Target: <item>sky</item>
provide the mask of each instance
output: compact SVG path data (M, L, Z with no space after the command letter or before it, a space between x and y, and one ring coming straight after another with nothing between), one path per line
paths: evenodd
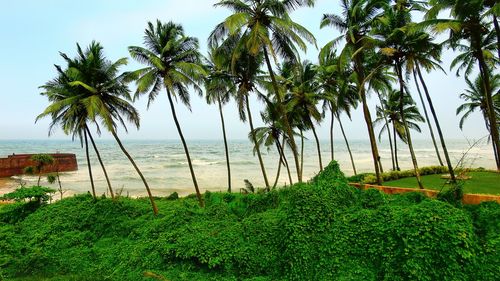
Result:
M127 46L142 46L145 27L148 21L173 21L183 25L186 35L199 38L201 52L205 55L207 38L213 27L230 14L226 9L213 7L217 0L93 0L79 1L57 0L17 0L1 2L0 19L0 140L31 139L47 139L50 119L42 119L35 124L35 119L48 105L46 98L40 95L40 86L56 76L54 64L63 64L59 51L74 57L77 42L82 46L87 46L93 40L100 42L108 59L113 60L128 56ZM449 71L450 62L456 54L449 50L443 53L443 67L448 73L435 72L425 75L445 137L452 139L479 139L487 134L483 121L479 113L472 114L461 132L458 126L459 119L455 114L456 109L462 102L459 97L466 87L463 77L456 77L454 71ZM123 139L179 139L173 122L165 92L162 92L148 110L145 98L134 103L141 116L140 130L130 127L128 134L122 130L118 130ZM179 103L176 109L186 139L222 139L218 110L216 106L206 104L205 100L193 93L191 97L192 112ZM317 0L315 8L303 8L292 13L292 19L307 28L315 35L319 48L340 34L332 28L319 29L320 17L325 13L340 14L339 0ZM224 107L228 139L247 139L249 126L239 120L235 104L231 102ZM352 122L343 116L348 137L352 139L367 139L366 126L360 106L353 114ZM258 117L263 105L255 99L250 102L256 126L263 124ZM320 139L329 139L329 118L325 120L318 129ZM303 57L316 63L319 50L311 46ZM429 139L427 124L421 124L422 134L412 133L415 139ZM130 59L123 71L138 69L142 66ZM57 129L49 138L53 139L71 139ZM370 97L370 107L373 117L375 114L376 96ZM417 93L410 80L412 94L419 105ZM101 138L110 139L110 135L104 133ZM131 90L135 92L135 85L131 84Z

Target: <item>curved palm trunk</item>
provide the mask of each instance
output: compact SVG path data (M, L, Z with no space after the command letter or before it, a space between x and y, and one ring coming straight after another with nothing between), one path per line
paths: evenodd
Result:
M229 155L227 139L226 135L225 124L220 97L218 97L218 103L220 116L221 120L223 135L224 145L225 149L226 163L228 175L228 191L230 194L232 189L231 186L231 173Z
M300 171L303 171L304 157L304 137L303 132L304 131L300 130L301 141L301 145L300 160Z
M289 165L286 157L285 150L286 145L285 144L285 139L284 135L282 141L281 145L281 149L285 166L286 167L289 180L290 185L293 185L293 182Z
M445 158L446 164L447 162L448 171L450 174L450 178L452 183L456 182L456 178L447 148L438 118L431 98L426 84L424 80L418 64L416 64L416 66L417 74L424 90L428 104L432 114L433 118L440 140L443 151Z
M394 146L395 161L396 165L396 170L399 171L400 171L399 163L398 158L397 140L397 138L396 129L393 123L393 130Z
M420 88L416 75L416 71L413 71L413 74L415 83L424 112L426 122L428 125L429 130L433 144L440 166L444 166L440 154L435 138L433 129L428 115L427 108L424 102Z
M95 150L99 162L103 171L105 178L106 179L109 191L112 198L113 199L115 198L113 190L108 176L107 171L104 165L99 152L93 138L89 129L87 128L89 127L85 127L85 129L87 132L94 149L94 152Z
M497 124L496 115L494 110L492 96L490 80L489 73L480 44L480 40L477 35L472 39L475 50L475 56L478 60L479 68L481 76L483 80L483 87L485 91L486 95L486 99L488 117L490 126L490 133L492 141L493 146L493 150L495 154L497 169L500 172L500 146L499 133Z
M406 138L408 145L415 173L416 178L420 189L424 189L421 179L417 161L414 151L410 131L407 125L406 119L404 113L404 102L403 104L405 90L404 86L404 82L402 74L401 64L395 62L396 70L398 76L400 87L400 101L399 103L400 115L406 134Z
M296 143L294 138L292 129L285 110L283 106L282 100L279 92L278 85L276 81L275 76L273 71L267 49L264 45L263 50L265 59L268 70L271 78L272 84L282 116L287 134L290 140L290 144L294 158L297 173L298 181L302 183L302 171L300 165L299 167L299 162Z
M359 95L362 101L363 111L365 122L367 126L371 148L374 167L378 184L381 185L382 181L379 164L379 158L380 158L377 145L371 116L367 102L366 94L364 84L365 75L361 57L362 53L360 53L354 58L354 62L355 70L357 75L359 91ZM356 50L360 50L359 46L356 46Z
M322 160L320 144L319 139L316 132L314 125L311 120L309 120L313 134L315 139L318 155L319 165L320 167L320 171L323 171L323 167ZM302 168L301 169L302 171Z
M191 175L194 186L195 187L196 195L198 199L200 207L204 207L204 202L200 192L194 171L188 148L185 140L178 120L170 91L170 90L167 89L167 94L172 114L174 121L184 149Z
M377 95L379 99L382 110L384 114L383 115L385 123L387 130L389 142L391 155L392 169L393 171L396 170L394 153L393 148L393 146L391 134L389 124L385 110L384 104L381 97L379 92L377 90Z
M279 155L278 167L276 176L275 180L273 184L273 189L277 187L276 186L278 182L280 175L281 171L281 167L283 163L284 164L282 151L281 150L281 146L279 142L279 138L278 140L277 138L275 144L278 151Z
M94 200L95 199L97 198L95 188L91 165L90 161L88 143L87 137L87 133L88 132L84 131L84 136L85 146L86 156L88 168L89 177L90 177L92 192Z
M158 213L158 209L154 201L151 191L147 182L145 178L133 159L123 145L121 141L114 130L111 131L111 132L122 151L124 153L131 163L136 171L139 175L145 186L154 214L157 215Z
M354 160L353 158L352 151L351 151L349 143L344 130L343 125L339 116L338 111L337 114L337 119L338 119L342 134L345 141L346 145L350 158L354 174L355 175L357 175L357 173Z
M333 110L333 107L331 103L330 104L331 117L330 130L330 141L331 159L333 162L334 158L334 123L335 117L334 119L335 114Z
M379 155L378 160L380 171L380 173L383 174L384 173L383 166L381 161L381 157Z
M265 168L263 160L261 154L259 146L257 143L257 141L254 129L252 117L249 104L249 100L247 96L245 99L247 112L251 133L252 138L254 143L258 158L261 169L265 183L267 189L270 187Z
M39 168L38 169L38 175L37 186L40 186L41 177L42 171L41 170L43 169Z
M488 132L490 131L490 126L488 122L488 118L487 114L484 109L483 112L483 118L485 122L485 126ZM495 161L498 161L496 153L496 148L493 144L493 146L495 157ZM492 136L488 137L488 141L490 141L491 138L490 137Z

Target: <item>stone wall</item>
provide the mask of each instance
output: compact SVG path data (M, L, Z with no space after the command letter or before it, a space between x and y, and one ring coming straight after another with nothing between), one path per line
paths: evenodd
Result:
M17 155L13 154L8 156L7 158L0 158L0 177L10 177L10 176L23 174L25 167L31 166L35 166L37 164L31 160L32 154L21 154ZM59 171L59 172L74 171L78 169L78 167L75 154L48 154L55 158L54 164L45 166L42 170L43 173L49 173Z

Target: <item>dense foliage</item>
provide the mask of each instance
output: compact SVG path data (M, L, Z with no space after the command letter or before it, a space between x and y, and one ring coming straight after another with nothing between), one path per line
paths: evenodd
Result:
M147 199L94 199L89 195L80 195L43 206L25 218L11 219L16 214L11 209L21 207L17 205L0 207L0 279L17 280L139 280L163 279L174 280L460 280L495 280L499 273L500 263L500 205L491 203L461 208L414 193L398 196L387 196L375 190L360 191L347 185L347 180L333 161L324 171L308 183L260 194L205 193L206 208L200 208L195 197L157 199L161 211L157 217L151 214Z

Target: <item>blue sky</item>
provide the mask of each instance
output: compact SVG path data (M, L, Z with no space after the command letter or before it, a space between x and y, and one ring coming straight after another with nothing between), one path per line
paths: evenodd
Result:
M148 21L173 21L182 24L187 35L197 37L200 41L201 51L205 53L207 36L216 24L222 21L228 14L228 10L212 7L216 0L105 0L68 1L64 0L17 0L3 2L0 12L0 90L0 139L46 139L49 119L42 120L35 124L34 119L48 104L44 97L40 96L38 87L55 76L54 64L63 64L58 51L74 56L77 42L86 47L93 39L101 42L108 58L112 60L128 56L127 47L131 45L141 45L144 29ZM458 96L466 88L462 77L455 77L454 72L449 70L448 75L436 72L425 75L446 137L456 139L479 138L487 134L479 113L472 115L462 131L458 127L458 119L455 115L456 108L461 102ZM135 103L141 115L141 127L139 131L133 129L127 134L120 132L124 139L178 139L170 113L166 96L163 92L147 111L145 99ZM192 95L192 113L179 104L178 115L186 137L190 139L221 139L217 107L206 105L204 99ZM331 28L319 29L320 19L323 13L339 13L339 1L319 0L314 8L304 8L292 14L293 19L305 26L314 33L320 47L339 34ZM249 125L239 122L234 103L230 103L223 109L227 120L228 136L232 139L246 139ZM360 108L354 112L352 122L344 120L348 136L353 139L366 139L366 129ZM321 139L328 139L329 119L318 130ZM446 50L442 66L447 70L454 53ZM311 47L303 57L315 62L318 51ZM261 106L256 100L251 100L254 116L258 116ZM423 133L413 136L420 139L428 138L427 127L422 123ZM50 138L59 139L70 139L59 130ZM135 70L139 65L130 59L129 65L122 70ZM374 116L375 99L371 97L371 109ZM105 133L102 138L110 138ZM414 90L414 98L418 99Z

